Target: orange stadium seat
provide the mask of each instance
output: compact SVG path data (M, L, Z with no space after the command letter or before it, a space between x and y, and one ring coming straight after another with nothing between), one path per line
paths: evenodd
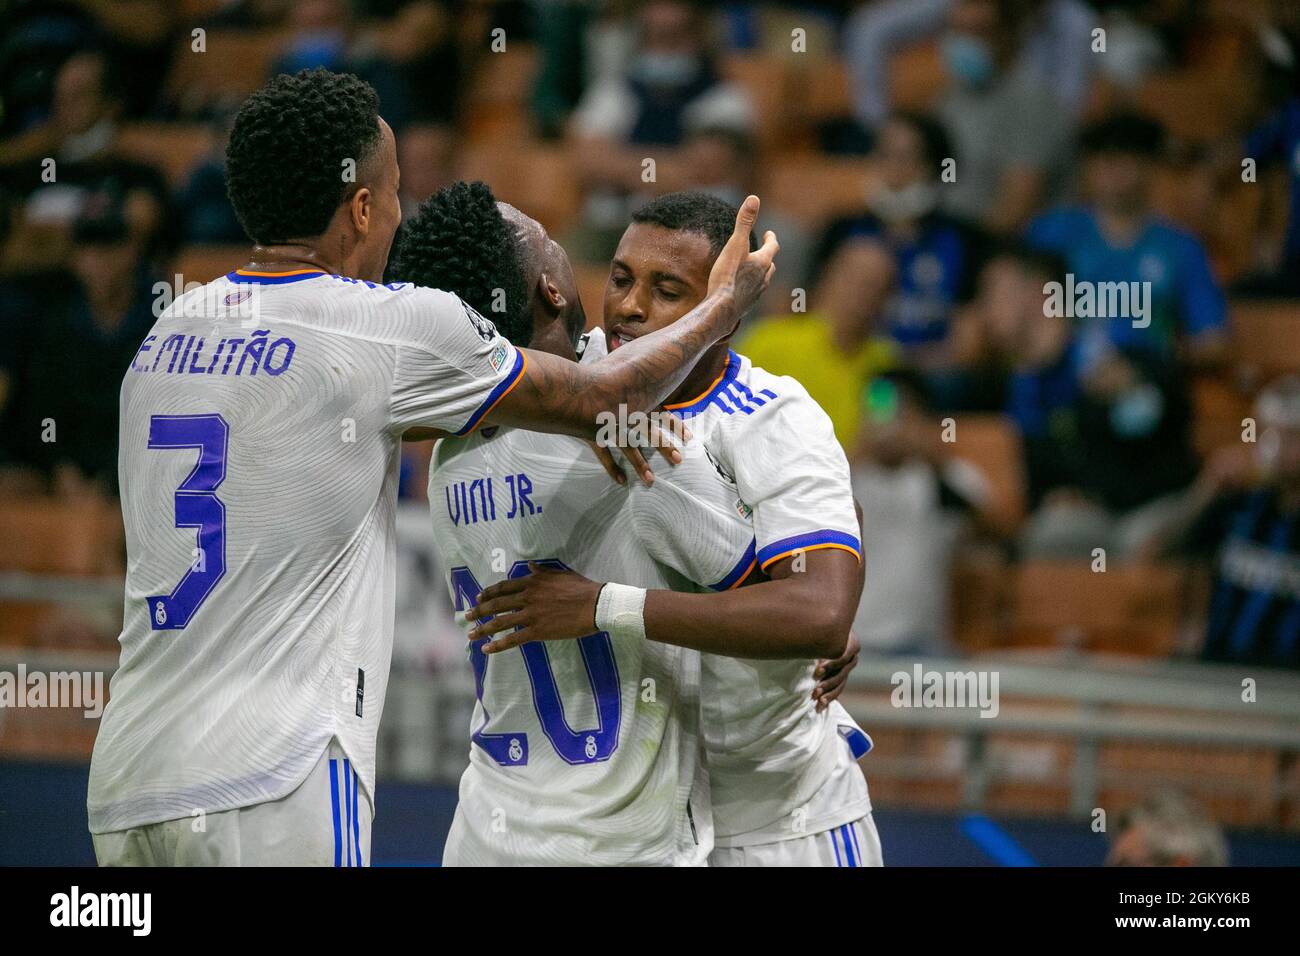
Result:
M951 571L951 627L953 639L957 646L967 652L986 650L1005 643L1005 624L1009 569L1007 559L998 548L986 545L971 545L958 552Z
M248 260L250 249L249 245L193 245L183 249L172 263L172 272L181 276L183 285L193 282L206 283L234 269L242 267Z
M867 198L876 187L877 180L870 162L860 159L829 158L808 154L780 158L767 165L761 196L771 201L772 206L797 219L807 228L816 229L837 215L859 213L865 206Z
M610 270L608 266L574 263L575 275L580 297L586 314L588 329L600 325L602 321L604 292Z
M954 454L976 466L988 480L992 493L991 511L994 520L1002 531L1009 533L1017 527L1025 512L1026 486L1020 437L1012 421L1003 414L960 414L956 419Z
M1149 656L1167 655L1173 649L1178 623L1180 573L1177 568L1161 565L1111 565L1106 572L1094 572L1089 561L1025 561L1015 574L1011 637L1013 644L1035 646L1066 646L1098 651Z
M1241 112L1239 90L1226 88L1221 81L1200 71L1185 70L1154 74L1144 82L1136 97L1136 108L1159 120L1172 136L1189 141L1201 143L1224 139L1231 136Z
M722 71L724 76L745 89L751 100L757 121L757 139L761 150L768 154L789 150L789 128L792 117L790 70L785 58L764 54L730 54L723 60Z
M1202 458L1206 458L1217 449L1241 442L1242 420L1250 414L1251 403L1249 398L1222 376L1202 376L1192 381L1191 392L1193 407L1192 430L1193 448Z
M504 51L487 54L480 58L467 95L466 109L462 112L468 123L467 133L471 140L496 139L506 136L514 137L527 135L529 131L528 102L537 68L538 54L532 44L510 43Z
M1233 301L1230 311L1232 335L1237 362L1267 378L1283 373L1300 371L1300 304L1292 300Z
M133 123L122 127L115 145L120 154L152 165L162 171L172 189L179 189L200 160L214 146L215 136L210 127L199 124L148 123Z
M529 139L518 139L506 143L498 142L473 144L467 147L462 157L462 178L469 180L481 179L490 185L498 198L517 206L539 221L554 234L560 232L574 220L578 209L579 196L568 148Z
M121 572L124 543L120 512L115 502L97 499L63 501L41 498L7 501L0 505L0 571L20 571L38 574L95 575Z
M897 53L891 60L889 67L890 101L893 108L925 111L931 107L948 84L948 78L937 41L909 46Z
M187 32L178 44L169 77L169 90L172 97L184 107L191 101L205 105L214 98L241 100L261 86L268 76L271 66L283 47L287 33L277 29L264 30L211 30L207 32L204 52L193 51L191 35Z

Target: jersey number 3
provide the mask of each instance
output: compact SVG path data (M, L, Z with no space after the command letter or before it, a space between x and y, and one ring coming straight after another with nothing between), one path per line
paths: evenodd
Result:
M225 506L215 493L225 477L229 426L219 414L197 415L155 415L150 418L149 449L195 449L199 452L197 464L174 492L175 528L197 528L197 545L191 565L170 594L147 597L152 630L179 630L186 627L225 572Z
M532 690L535 709L543 731L559 756L569 764L594 763L608 759L617 747L621 714L621 689L612 643L606 632L598 632L577 641L594 698L598 727L590 729L573 730L567 721L545 642L530 642L520 646ZM506 766L525 765L528 761L528 735L523 732L485 732L481 729L472 734L472 740L499 764ZM481 588L470 569L462 566L452 569L451 578L456 610L462 611L477 602ZM482 704L488 658L481 651L485 638L471 644L471 657L475 676L477 697ZM529 574L528 561L517 561L508 572L509 579ZM566 571L566 566L557 559L546 559L533 562ZM485 711L484 728L491 718Z

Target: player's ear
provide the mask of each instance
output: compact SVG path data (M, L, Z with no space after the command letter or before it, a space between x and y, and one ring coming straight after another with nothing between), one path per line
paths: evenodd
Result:
M373 211L371 202L372 194L368 187L363 186L355 191L349 201L349 212L353 228L363 236L367 235L371 224Z
M555 316L561 314L568 304L567 299L551 279L547 273L543 272L539 277L538 282L539 299L543 304L550 315Z

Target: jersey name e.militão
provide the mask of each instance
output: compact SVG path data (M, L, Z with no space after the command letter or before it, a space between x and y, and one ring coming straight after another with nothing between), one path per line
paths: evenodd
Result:
M711 819L699 737L699 653L650 640L615 639L601 631L578 639L528 643L491 656L480 653L481 641L467 646L478 692L471 723L470 763L461 780L459 803L444 855L444 865L698 865L712 849ZM682 464L656 466L656 481L648 489L633 477L625 486L612 482L583 440L504 428L439 442L430 468L429 497L436 545L445 564L458 621L488 584L528 574L528 561L572 569L587 577L644 587L683 590L728 587L743 579L753 561L751 525L697 442L686 446ZM592 333L582 361L593 361L604 352L602 333Z
M333 737L339 739L372 803L376 734L388 678L395 614L395 509L401 434L416 426L456 433L471 429L522 376L526 359L483 318L451 294L404 284L382 285L306 270L278 275L235 272L184 294L163 311L126 371L120 395L119 473L128 558L120 661L95 745L87 794L90 830L100 833L277 800L305 780Z
M863 734L841 707L818 712L810 695L815 685L813 660L754 660L702 654L701 709L718 846L743 846L799 837L858 819L871 810L864 780L849 774L843 786L831 781L841 749ZM783 558L822 548L840 548L860 558L860 541L847 460L827 415L796 379L769 374L733 350L721 375L702 396L664 407L682 417L752 516L757 565L766 570Z

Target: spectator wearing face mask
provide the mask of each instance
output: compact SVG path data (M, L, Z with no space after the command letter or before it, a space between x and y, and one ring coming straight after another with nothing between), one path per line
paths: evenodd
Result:
M952 83L938 105L938 116L952 141L955 179L943 185L944 209L997 235L1017 235L1036 211L1062 191L1071 150L1075 120L1056 94L1057 84L1016 66L1026 41L1029 19L1037 5L1027 0L954 0L949 12L941 49Z
M1179 555L1210 564L1212 581L1201 656L1212 661L1300 668L1300 377L1293 374L1274 382L1257 396L1254 417L1258 431L1254 441L1224 447L1213 455L1196 481L1147 545L1151 556Z
M941 36L956 0L879 0L861 5L847 20L844 30L845 59L852 75L855 116L867 129L876 129L888 118L890 101L889 64L894 54L909 45ZM1075 116L1082 111L1088 94L1095 57L1090 48L1091 34L1097 17L1083 0L1049 0L1027 3L1026 36L1013 69L1038 82L1053 85L1065 109Z
M849 237L872 244L889 260L896 279L881 311L878 328L895 342L907 363L920 371L935 405L945 410L966 405L965 376L959 368L951 333L955 309L971 299L986 242L979 231L939 210L943 186L940 180L941 162L952 153L946 133L936 121L917 113L899 112L881 127L873 153L881 184L869 197L866 214L839 219L827 231L821 248L832 249Z
M638 10L634 51L624 70L614 75L598 77L583 95L572 116L570 134L578 176L586 194L581 228L564 242L572 255L592 263L609 260L640 194L646 190L643 161L652 157L658 166L672 165L690 130L717 127L752 132L756 124L753 106L743 89L722 79L709 37L710 25L707 6L685 0L652 0Z
M1172 510L1196 471L1190 444L1190 407L1184 382L1174 362L1147 349L1124 350L1077 335L1068 318L1044 310L1044 285L1059 279L1063 266L1058 256L1015 248L994 258L983 272L974 309L992 350L1007 370L1006 410L1021 432L1031 514L1019 540L1023 555L1036 558L1090 558L1097 547L1119 560L1135 557Z

